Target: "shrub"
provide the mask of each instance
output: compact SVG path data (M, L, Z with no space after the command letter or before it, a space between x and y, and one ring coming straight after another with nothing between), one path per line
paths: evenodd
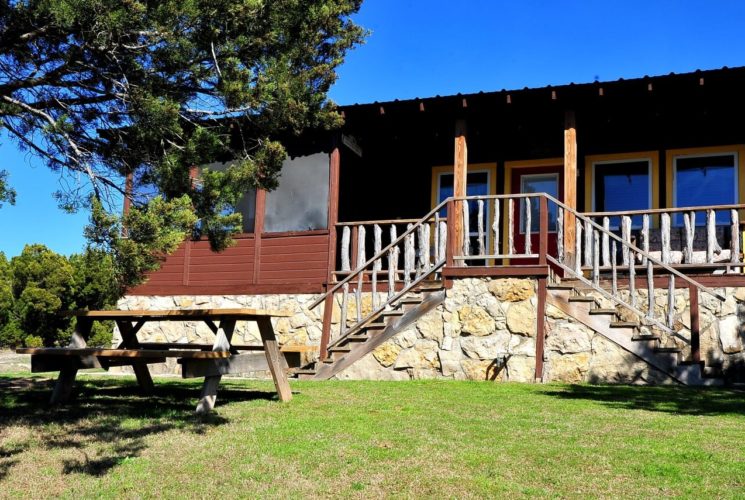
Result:
M25 338L24 343L26 347L34 348L37 347L42 347L44 346L44 342L42 338L34 335L30 335Z

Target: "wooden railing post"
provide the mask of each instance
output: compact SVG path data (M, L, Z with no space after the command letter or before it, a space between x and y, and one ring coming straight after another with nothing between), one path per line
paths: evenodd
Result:
M456 210L456 204L452 199L447 202L447 231L446 254L446 267L453 267L455 262L454 257L456 250L458 247L458 242L456 238L456 214L460 214Z
M362 264L358 260L359 236L357 231L350 229L351 233L351 270L356 270L359 264Z
M564 135L564 201L569 208L576 210L577 206L577 142L576 119L575 113L572 109L565 112ZM575 259L581 259L581 255L575 255L575 238L577 238L575 217L573 213L568 212L564 214L564 229L563 233L564 239L565 263L572 269L575 265Z
M698 288L692 284L689 284L689 300L690 316L691 344L691 351L692 361L698 363L701 361L700 345L700 332L699 309L699 303Z
M547 265L548 241L548 199L544 196L540 196L539 219L539 265Z

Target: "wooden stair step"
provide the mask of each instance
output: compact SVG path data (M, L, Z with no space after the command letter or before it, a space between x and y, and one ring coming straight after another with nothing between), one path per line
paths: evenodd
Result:
M634 341L658 341L662 338L658 335L654 334L647 334L643 335L636 335L632 337L633 342Z
M576 302L593 303L597 300L593 297L591 297L580 295L577 296L572 296L568 298L569 303L570 302Z
M421 303L423 299L420 297L406 297L402 299L401 299L396 303L399 305L406 305L417 304Z
M315 375L316 371L315 369L309 368L301 368L303 369L298 369L294 371L295 376L296 375Z
M617 310L614 308L594 308L589 311L589 314L596 315L617 314Z
M380 314L383 316L401 316L405 313L403 311L399 310L392 310L388 311L384 311Z
M370 336L367 334L354 334L356 335L351 335L347 337L346 341L356 341L354 342L361 341L365 341L369 340Z
M351 347L344 345L346 346L338 346L330 347L327 351L337 353L342 352L349 352L351 351Z
M388 325L384 322L372 322L374 323L370 323L363 328L370 330L380 329L383 329Z
M640 325L634 322L624 321L615 321L617 322L612 322L608 325L612 328L636 328Z
M420 291L436 291L440 290L444 288L444 283L439 281L424 281L415 287L414 289Z
M657 347L653 350L658 353L678 353L682 352L682 349L678 347L669 347L665 346L667 347Z
M552 290L572 290L575 288L574 285L562 283L557 283L555 284L549 284L547 285L547 289Z

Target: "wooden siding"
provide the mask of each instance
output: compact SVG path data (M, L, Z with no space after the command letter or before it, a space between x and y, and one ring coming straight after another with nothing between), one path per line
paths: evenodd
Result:
M310 293L321 292L328 275L328 258L329 238L328 233L315 231L309 234L263 235L259 252L254 238L236 238L236 245L222 252L212 252L207 241L185 242L171 255L167 257L159 270L151 274L146 282L130 291L130 295L178 295L182 294L199 295L225 294L292 293Z
M275 237L269 237L265 235L262 239L262 247L259 271L259 284L314 283L321 284L326 281L328 273L328 257L329 239L328 234L316 235L300 236L296 235Z

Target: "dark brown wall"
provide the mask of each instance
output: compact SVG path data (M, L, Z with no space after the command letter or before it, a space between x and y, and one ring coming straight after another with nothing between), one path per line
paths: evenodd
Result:
M130 291L129 295L189 295L280 293L320 293L327 277L328 265L328 234L324 231L306 234L278 235L262 235L260 252L256 252L256 241L253 237L236 239L236 245L222 252L211 252L208 241L186 242L163 262L161 269L151 274L146 282ZM258 275L254 272L258 264Z

